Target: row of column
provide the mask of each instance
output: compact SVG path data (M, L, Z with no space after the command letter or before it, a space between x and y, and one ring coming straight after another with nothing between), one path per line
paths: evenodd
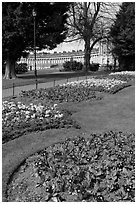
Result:
M51 65L55 65L58 64L62 65L64 62L72 60L71 59L71 57L54 58L41 58L37 57L36 59L37 69L51 68L50 67ZM97 54L95 55L96 54L91 54L91 57L90 62L93 63L99 63L101 64L106 62L107 58L107 56L105 56ZM20 62L24 63L28 63L27 64L29 68L30 69L34 69L34 58L21 58ZM84 55L82 56L74 56L73 59L74 60L84 63Z

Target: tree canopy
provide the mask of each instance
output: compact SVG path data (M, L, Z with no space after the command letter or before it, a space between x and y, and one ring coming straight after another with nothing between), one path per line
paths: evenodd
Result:
M15 76L14 69L14 65L15 61L19 59L22 56L28 51L33 50L34 40L34 20L32 14L32 10L35 9L37 15L35 16L36 22L36 45L39 50L44 49L53 49L66 38L67 28L65 25L67 17L67 12L69 8L70 3L60 2L62 3L56 2L52 2L54 3L48 2L3 2L2 5L2 46L3 58L8 64L7 68L8 72L6 78L13 77Z
M133 2L123 2L121 6L119 11L116 17L116 19L111 29L111 32L110 32L112 39L113 47L114 45L113 52L118 58L119 63L121 71L122 70L134 70L135 68L135 3Z
M67 22L69 29L69 37L70 37L74 40L84 40L85 45L84 53L85 51L84 62L84 67L85 71L88 71L90 66L90 54L92 50L96 43L105 38L107 38L111 25L114 20L116 11L117 11L119 7L119 3L114 3L108 2L110 3L102 2L73 2L70 7L68 22Z

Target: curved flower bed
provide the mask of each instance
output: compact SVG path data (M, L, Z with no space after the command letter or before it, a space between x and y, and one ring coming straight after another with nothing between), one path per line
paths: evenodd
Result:
M101 78L103 79L99 78L89 78L91 79L82 80L71 82L61 85L60 86L60 87L65 86L66 88L66 86L70 87L68 86L77 87L85 87L91 90L97 91L101 91L110 93L114 93L123 88L128 85L127 84L125 81L122 81L117 79Z
M2 105L2 131L3 143L20 136L27 132L54 128L58 128L70 126L76 126L74 121L72 121L70 117L70 113L66 111L59 111L57 105L58 104L43 106L42 104L36 105L32 103L31 102L28 106L20 102L14 103L16 102L12 102L4 101Z
M22 97L29 97L29 98L46 100L48 102L60 102L58 103L67 102L79 102L84 100L93 99L100 99L96 96L95 92L90 89L90 86L89 88L84 86L79 86L81 87L75 86L75 87L68 84L65 86L57 86L53 88L45 89L42 88L38 90L24 91L19 95Z
M129 76L127 75L134 76L135 76L135 71L123 71L119 72L116 72L108 74L111 75L124 75Z
M134 80L135 78L135 72L133 71L121 71L123 72L119 72L111 73L108 75L114 79L118 79L123 81L127 81L127 82L131 80Z
M112 131L102 134L91 134L91 137L86 139L84 137L68 138L66 141L52 145L37 153L29 157L13 176L10 184L9 182L7 193L7 200L11 202L19 201L26 202L59 201L57 202L66 201L77 201L100 202L114 202L123 201L135 202L135 151L135 138L134 134L125 134L121 132L113 132Z
M128 84L124 81L114 79L104 78L100 79L96 78L91 78L91 79L75 81L73 82L69 82L65 84L56 86L57 87L47 89L43 89L27 91L21 91L23 92L19 95L22 97L29 97L29 98L46 100L48 102L60 102L58 103L67 102L78 102L89 99L99 99L101 98L96 95L95 91L112 93L113 94L122 89L125 87L129 86L129 84Z

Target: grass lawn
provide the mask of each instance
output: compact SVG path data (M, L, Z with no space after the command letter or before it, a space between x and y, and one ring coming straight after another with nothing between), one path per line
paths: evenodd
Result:
M42 83L49 82L56 80L65 79L75 77L81 76L85 76L85 73L81 72L60 72L56 69L46 69L44 70L39 70L37 71L38 77L37 76L38 83ZM13 82L15 87L20 86L28 85L33 84L35 84L35 80L34 71L30 71L24 74L18 74L16 79L8 79L10 80L3 79L2 82L2 88L5 89L13 87ZM109 72L89 72L88 75L108 75Z
M122 90L116 94L114 95L106 95L105 99L103 100L92 102L85 102L78 104L73 104L69 106L69 111L73 110L77 111L73 114L74 119L79 122L81 127L86 131L91 132L91 131L96 132L108 131L111 130L118 131L120 130L126 132L135 132L135 92L133 87L129 87ZM68 106L67 104L66 109Z
M72 119L76 121L81 127L81 129L76 129L73 127L70 128L54 129L34 132L25 134L19 138L15 139L3 144L3 155L2 153L3 161L3 181L3 189L2 187L3 195L3 201L6 201L5 196L5 192L8 185L9 179L10 176L23 161L31 155L40 150L53 144L64 140L69 137L73 138L73 137L81 135L85 138L89 138L92 133L100 133L108 131L120 131L130 133L135 133L135 86L133 82L131 86L126 88L120 91L113 95L106 93L95 93L102 97L102 100L90 100L78 102L68 102L60 103L59 106L60 109L66 109L72 113ZM25 98L22 98L22 102L29 104L31 102L30 99L26 100ZM33 99L33 103L37 103L41 101ZM21 98L16 98L15 101L21 101ZM103 197L99 197L100 200Z

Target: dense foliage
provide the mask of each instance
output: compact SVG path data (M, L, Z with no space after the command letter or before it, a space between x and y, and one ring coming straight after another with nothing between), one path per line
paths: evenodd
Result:
M28 71L28 68L27 63L17 63L15 67L15 70L16 74L20 74L24 73Z
M7 200L11 202L19 201L26 202L54 201L59 202L63 201L72 202L77 201L100 202L135 202L135 147L134 134L125 134L121 132L113 132L112 131L102 134L91 134L89 138L85 139L84 137L68 138L66 141L52 145L37 153L29 157L13 176L7 192Z
M24 98L24 97L28 97L28 98L44 100L47 102L55 102L59 103L68 102L79 102L84 100L93 99L98 99L94 91L87 87L81 86L80 87L78 86L67 85L65 86L57 86L54 88L44 89L42 88L38 90L22 91L23 92L19 95Z
M9 68L11 72L13 72L12 68L15 63L21 56L25 56L27 50L33 50L34 44L34 20L32 12L34 8L36 12L35 22L36 28L36 46L40 50L44 48L49 49L53 49L66 38L67 29L65 25L67 17L67 12L69 8L70 3L60 2L62 3L56 2L51 3L49 2L3 2L2 5L2 43L3 59L8 63L9 61ZM10 74L12 78L12 73L7 73Z
M65 71L78 71L82 70L83 66L84 65L80 62L74 61L76 60L72 60L70 61L65 61L67 62L63 63L63 66Z
M121 71L122 70L135 70L135 3L133 2L126 2L122 3L121 7L114 24L111 29L111 31L110 33L112 38L112 42L114 46L113 52L118 58L119 63Z
M90 63L89 70L92 71L98 71L99 67L99 63L92 63L91 65Z
M2 111L2 142L4 143L19 137L28 132L39 131L56 128L62 128L66 127L66 128L74 126L76 128L80 128L76 123L76 122L71 119L71 113L68 111L63 110L59 110L56 104L52 105L47 105L45 106L41 104L38 105L31 103L28 105L26 105L20 102L17 103L5 101L3 102Z

